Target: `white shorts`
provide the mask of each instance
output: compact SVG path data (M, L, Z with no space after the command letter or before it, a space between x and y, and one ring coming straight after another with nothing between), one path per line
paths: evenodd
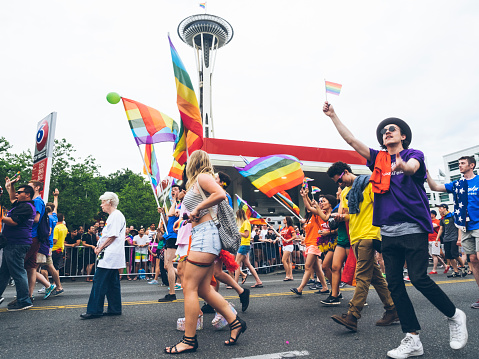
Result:
M432 255L440 255L440 243L438 242L429 242L429 254Z
M289 245L283 246L283 250L284 252L288 251L289 252L293 252L294 250L294 245L290 244L292 245Z

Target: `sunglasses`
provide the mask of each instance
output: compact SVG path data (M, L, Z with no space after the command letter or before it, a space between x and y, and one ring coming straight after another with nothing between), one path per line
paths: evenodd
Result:
M383 135L386 134L387 131L392 132L396 131L397 128L396 127L391 125L392 126L389 126L388 128L384 128L379 132Z
M25 193L25 191L16 191L16 195L17 194Z
M341 174L336 182L337 184L341 184L342 182L342 176L343 176L345 172L343 170L342 174Z

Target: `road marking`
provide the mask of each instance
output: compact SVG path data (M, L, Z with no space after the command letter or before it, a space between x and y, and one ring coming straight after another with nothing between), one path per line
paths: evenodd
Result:
M86 308L88 304L66 304L68 305L46 306L34 306L27 310L37 311L46 310L69 309L73 309ZM166 305L172 303L182 303L185 301L182 299L178 299L172 302L159 302L156 300L142 301L122 302L122 305L126 306L143 305L149 305L153 304L162 305ZM256 294L251 293L250 297L255 298L279 297L284 296L296 296L296 294L289 291L287 292L272 293ZM474 282L476 279L451 279L453 280L438 281L437 284L449 284L470 282ZM344 292L350 291L354 291L356 289L353 287L346 288L342 288L341 291ZM224 296L225 299L229 300L238 299L237 295L232 296ZM308 294L312 294L316 292L313 290L303 291L303 295ZM6 312L8 308L1 308L0 312ZM411 283L407 283L406 286L411 287L412 285ZM370 289L374 289L371 285Z
M293 351L289 352L285 352L268 354L262 355L243 357L233 358L234 359L274 359L291 358L295 358L299 356L309 356L309 352L307 351Z

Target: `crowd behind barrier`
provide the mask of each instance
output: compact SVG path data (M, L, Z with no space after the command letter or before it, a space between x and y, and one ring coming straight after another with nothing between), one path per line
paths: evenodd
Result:
M93 277L96 267L96 257L92 249L82 246L76 247L65 247L63 255L64 261L64 266L60 270L60 278ZM257 242L251 243L250 260L254 267L260 274L264 274L276 271L282 269L282 247L279 243ZM146 268L145 273L138 273L135 269L135 246L125 246L125 257L127 266L121 275L122 277L137 276L153 277L155 273L155 269L157 257L150 255L145 263L140 265L140 268ZM304 254L305 247L299 244L294 244L294 250L291 254L292 262L296 269L304 270ZM244 272L247 269L243 268Z

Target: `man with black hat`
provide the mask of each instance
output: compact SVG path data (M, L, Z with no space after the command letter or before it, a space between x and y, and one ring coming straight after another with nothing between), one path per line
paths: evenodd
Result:
M394 358L406 358L423 354L423 348L418 335L420 328L412 303L407 293L402 275L404 262L407 263L409 276L413 285L448 318L450 333L450 346L454 349L462 349L466 344L468 338L465 313L455 307L448 297L427 274L428 256L428 234L433 232L429 211L429 207L424 184L426 180L426 168L424 160L424 154L420 151L409 148L412 137L411 129L405 121L397 118L388 118L379 123L376 131L377 139L383 151L378 151L368 147L356 138L339 119L331 105L327 101L323 107L323 112L329 116L342 138L367 160L367 165L373 172L370 179L375 195L373 218L373 225L381 228L383 258L385 263L388 286L399 316L403 332L407 334L398 348L388 351L387 356Z

